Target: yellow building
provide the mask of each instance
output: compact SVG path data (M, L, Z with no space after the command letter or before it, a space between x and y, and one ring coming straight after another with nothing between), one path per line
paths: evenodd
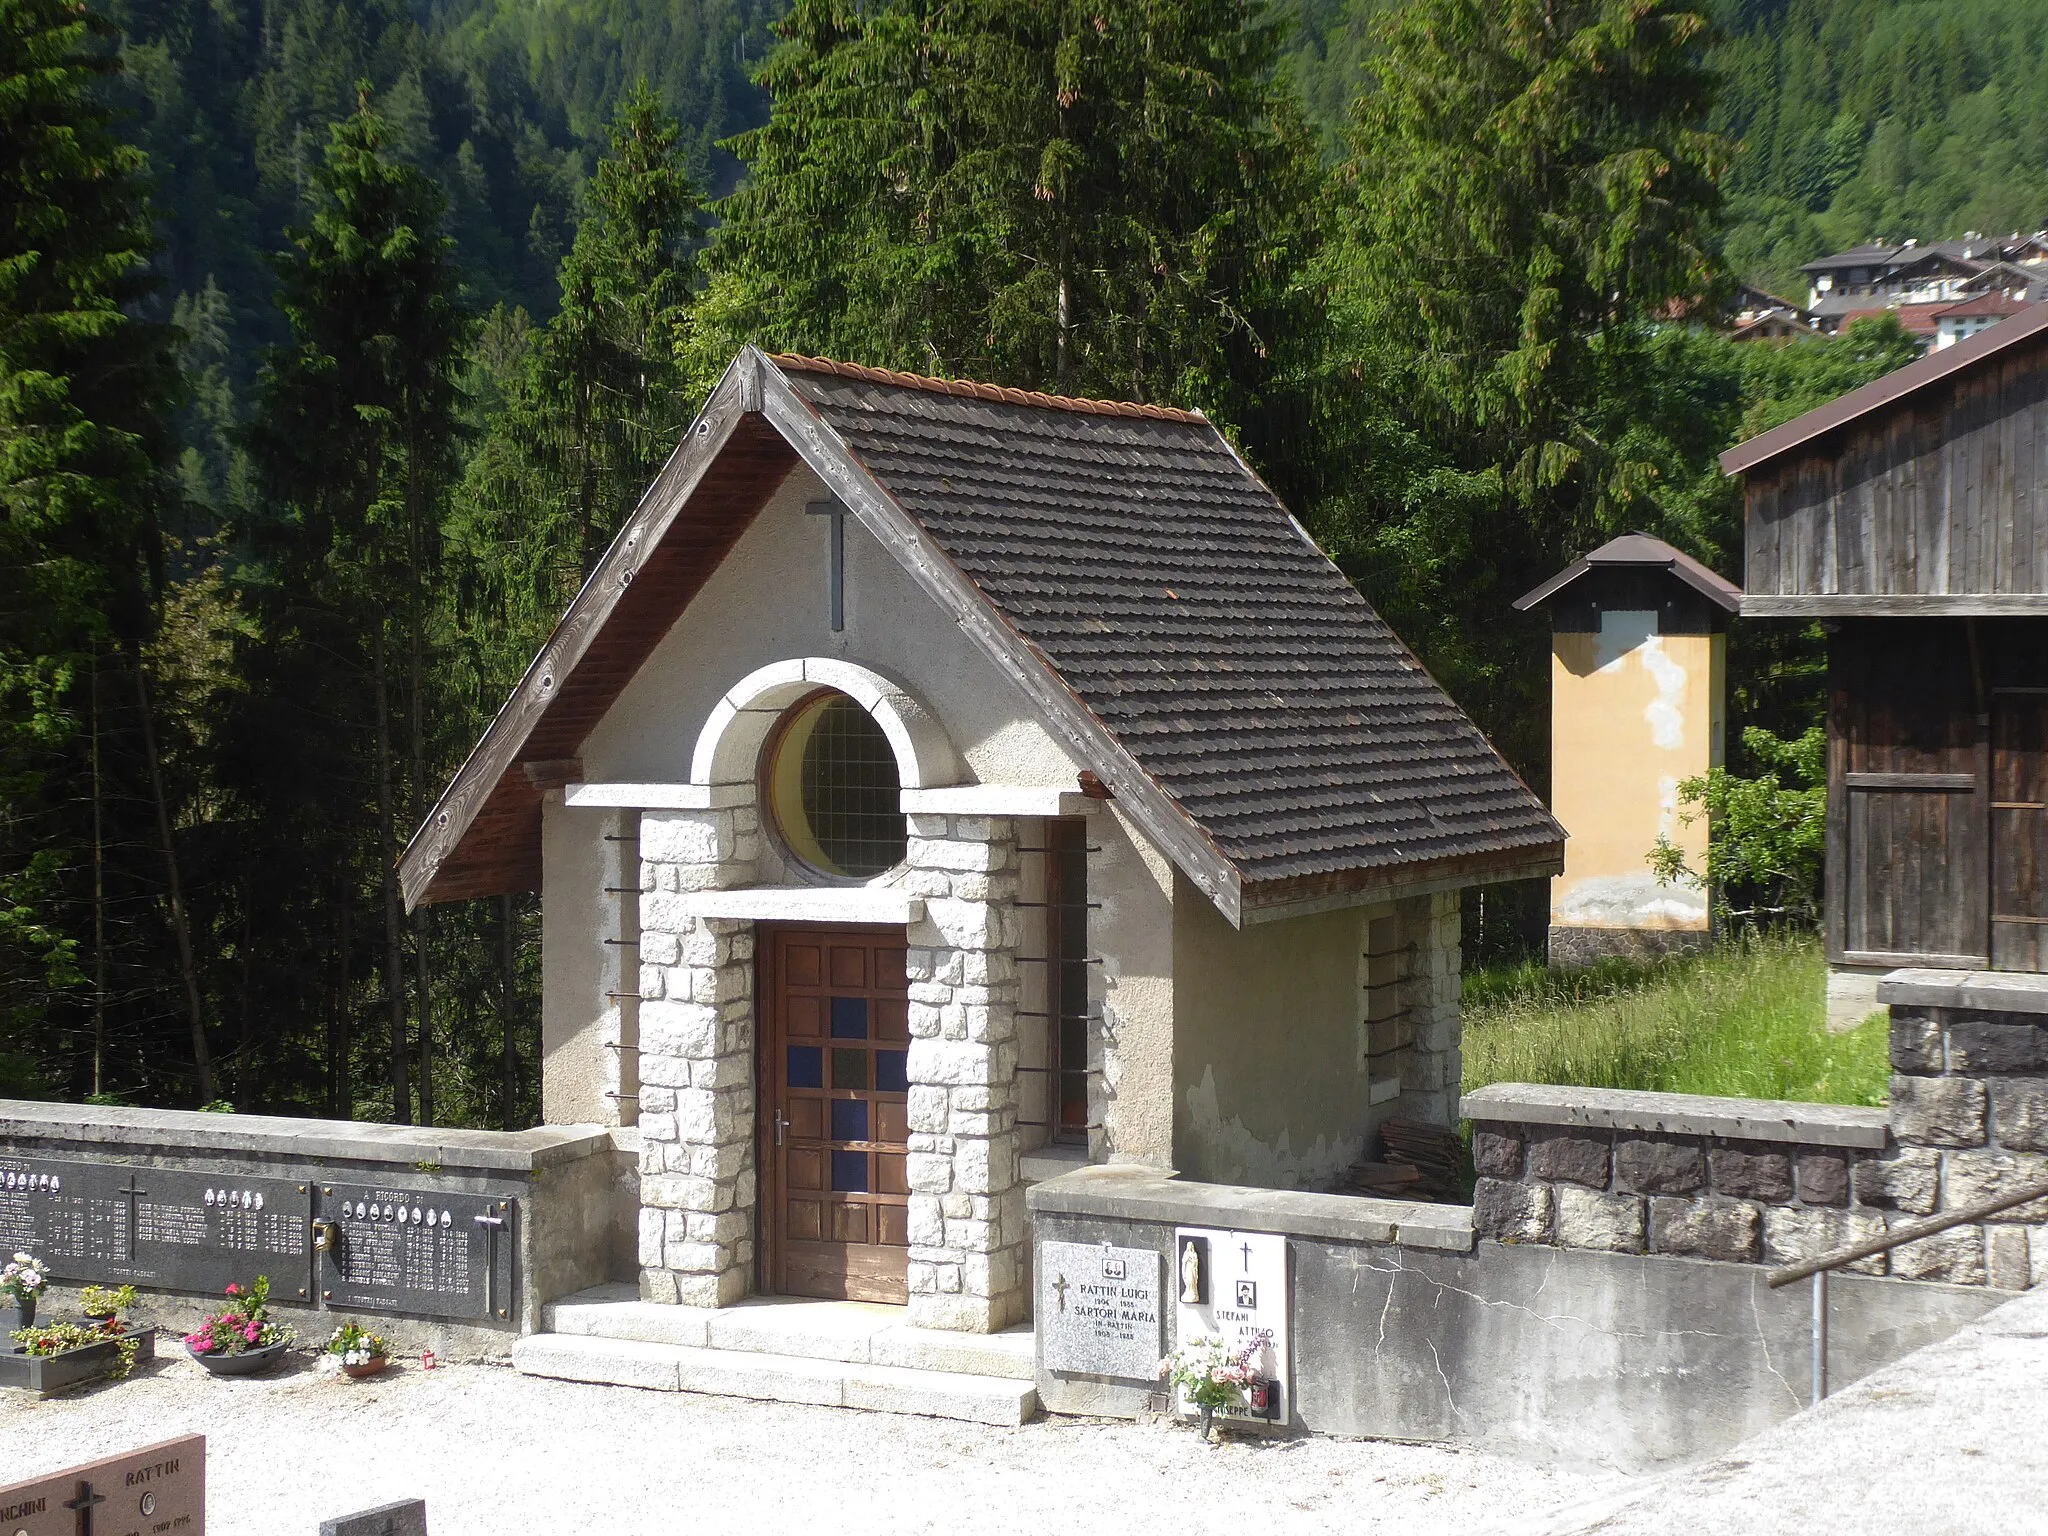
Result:
M1723 763L1726 627L1742 596L1739 589L1676 548L1643 534L1614 539L1517 600L1516 609L1548 608L1553 622L1551 809L1568 833L1564 873L1551 883L1549 954L1553 966L1577 967L1609 955L1654 953L1707 942L1711 926L1708 893L1695 884L1659 882L1647 860L1660 837L1683 849L1689 869L1704 869L1707 831L1703 818L1686 821L1678 786Z

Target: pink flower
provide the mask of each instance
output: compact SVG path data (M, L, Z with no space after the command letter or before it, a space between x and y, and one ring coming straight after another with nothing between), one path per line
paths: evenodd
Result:
M259 1326L250 1322L243 1330L244 1338L252 1344L256 1342L259 1336Z
M226 1286L225 1294L229 1296L237 1296L241 1294L241 1289L239 1285L235 1283L231 1283Z

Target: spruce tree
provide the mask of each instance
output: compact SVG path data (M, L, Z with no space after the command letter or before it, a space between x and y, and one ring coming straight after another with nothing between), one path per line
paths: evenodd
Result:
M178 396L172 332L137 318L154 245L142 154L121 142L98 90L117 70L110 24L70 0L0 0L0 990L9 998L0 1029L47 1024L58 991L82 983L80 932L104 931L101 883L78 892L85 871L100 872L101 795L96 681L102 669L124 674L138 711L145 762L130 764L154 791L155 868L151 871L175 945L197 1097L213 1097L212 1065L142 654L154 627L159 525L174 499L167 420ZM96 922L65 924L56 909L68 891ZM72 786L92 784L90 816Z
M1659 463L1638 446L1686 434L1636 430L1686 401L1659 381L1655 328L1684 319L1717 292L1718 177L1726 147L1703 129L1713 85L1703 59L1708 22L1682 0L1414 0L1388 19L1334 189L1334 235L1319 272L1329 296L1331 334L1320 396L1326 491L1318 506L1320 530L1455 694L1526 768L1543 762L1541 626L1511 618L1518 592L1625 525L1658 527Z
M414 1073L407 1019L417 1016L423 1068L433 1041L423 929L413 933L417 1010L408 1010L407 940L394 861L439 779L441 763L431 755L432 615L440 586L442 521L461 434L457 369L470 327L442 223L443 196L424 173L397 160L365 86L356 112L335 126L313 185L313 211L278 262L278 298L294 339L265 364L249 443L262 495L243 525L252 631L242 659L252 690L238 727L245 789L287 848L344 846L347 859L375 886L393 1118L408 1121L416 1081L422 1119L432 1118L431 1076Z
M1034 388L1201 405L1267 443L1280 436L1272 405L1296 346L1312 320L1296 278L1310 244L1317 165L1312 144L1274 70L1280 30L1255 0L885 0L797 0L760 79L772 98L769 124L734 141L750 177L721 207L706 305L706 372L736 340Z

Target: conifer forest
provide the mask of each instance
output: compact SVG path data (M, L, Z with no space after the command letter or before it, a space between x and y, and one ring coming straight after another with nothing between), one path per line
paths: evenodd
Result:
M1510 600L1600 540L1641 529L1739 577L1739 501L1715 454L1916 355L1891 320L1786 347L1735 345L1714 324L1737 281L1796 286L1798 264L1864 238L2038 228L2048 216L2048 0L715 0L0 0L0 1094L503 1127L537 1118L539 913L532 896L403 910L393 861L740 345L1208 412L1539 792L1547 778L1547 623ZM1731 660L1731 769L1770 773L1820 718L1818 633L1736 634Z

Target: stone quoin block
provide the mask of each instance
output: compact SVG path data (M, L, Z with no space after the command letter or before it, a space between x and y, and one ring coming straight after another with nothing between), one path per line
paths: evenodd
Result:
M1759 1255L1761 1214L1758 1206L1744 1201L1713 1197L1697 1200L1653 1196L1650 1202L1650 1245L1653 1252L1737 1262L1754 1262Z
M1946 1070L1943 1047L1942 1028L1938 1020L1926 1011L1894 1007L1891 1011L1889 1029L1889 1050L1891 1066L1896 1072L1938 1075Z
M1985 1284L1985 1251L1984 1228L1976 1226L1961 1226L1901 1245L1891 1251L1891 1273L1896 1278L1934 1281L1965 1285Z
M1947 1072L1975 1075L2022 1074L2048 1069L2048 1030L2035 1023L1969 1019L1950 1022L1947 1028Z
M2048 1077L2017 1077L1992 1080L1989 1084L1992 1141L2007 1149L2048 1152Z
M1852 1172L1852 1185L1856 1200L1861 1205L1922 1215L1933 1213L1940 1195L1940 1155L1930 1149L1906 1147L1886 1156L1858 1160Z
M1555 1192L1555 1241L1561 1246L1625 1253L1642 1253L1645 1241L1645 1214L1643 1197L1602 1193L1571 1185L1559 1185Z
M1642 1139L1628 1139L1617 1142L1614 1161L1614 1187L1620 1191L1644 1194L1689 1194L1704 1189L1707 1179L1707 1163L1700 1147L1690 1143Z
M1795 1161L1795 1184L1799 1199L1811 1205L1824 1206L1842 1206L1848 1203L1850 1192L1850 1164L1846 1157L1837 1153L1812 1151L1799 1153Z
M1609 1186L1610 1141L1606 1138L1572 1134L1536 1136L1532 1139L1528 1154L1528 1173L1530 1179L1569 1182L1593 1189L1605 1189Z
M2033 1283L2030 1258L2031 1234L2028 1228L2009 1226L1991 1226L1986 1229L1986 1266L1987 1284L1995 1288L2016 1291L2028 1289Z
M1884 1219L1876 1212L1786 1207L1773 1207L1763 1212L1763 1257L1766 1264L1783 1265L1819 1257L1855 1243L1882 1236L1886 1230ZM1880 1276L1886 1272L1886 1257L1881 1253L1845 1266L1849 1271Z
M1973 1147L1985 1144L1988 1100L1985 1084L1978 1080L1955 1077L1929 1078L1895 1074L1892 1079L1890 1110L1893 1133L1901 1143L1947 1147Z
M1520 1135L1478 1129L1473 1136L1473 1156L1475 1172L1480 1176L1508 1180L1518 1180L1522 1175L1524 1164L1524 1142Z
M1708 1152L1708 1160L1715 1192L1725 1196L1777 1203L1790 1200L1793 1193L1791 1161L1786 1153L1757 1151L1734 1147L1715 1147Z
M1475 1235L1503 1242L1540 1243L1550 1240L1553 1210L1553 1192L1549 1186L1480 1178L1475 1186L1473 1223Z
M2048 1183L2048 1155L1983 1151L1950 1152L1945 1160L1943 1208L1951 1210L1972 1206L2033 1185ZM1990 1217L1992 1221L2013 1223L2048 1222L2048 1200L2036 1200Z

